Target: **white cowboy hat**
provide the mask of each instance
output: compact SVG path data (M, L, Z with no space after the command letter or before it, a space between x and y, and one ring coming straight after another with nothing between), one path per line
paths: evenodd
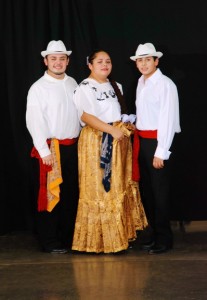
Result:
M72 52L73 51L67 51L65 46L63 42L61 40L57 41L54 40L49 42L46 50L41 52L41 55L44 57L48 55L49 54L65 54L69 56Z
M151 43L147 43L143 44L140 44L137 49L135 55L136 56L131 56L130 59L134 61L136 61L137 57L138 58L153 56L157 57L159 58L163 56L163 53L161 52L157 52L153 44Z

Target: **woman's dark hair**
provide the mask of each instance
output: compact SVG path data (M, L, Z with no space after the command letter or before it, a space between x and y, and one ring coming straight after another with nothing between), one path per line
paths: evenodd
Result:
M108 76L108 78L115 92L121 107L121 113L123 114L127 114L128 111L126 105L124 97L121 92L115 80L110 77L112 76Z
M108 54L107 52L101 49L96 49L90 53L88 57L87 55L87 64L90 63L92 64L94 59L96 58L97 53L102 52L106 52Z
M127 108L124 97L121 92L115 80L113 79L112 78L110 74L108 77L109 81L111 84L115 92L121 107L121 112L122 114L126 114L128 110L127 109ZM95 49L87 58L87 63L91 63L92 64L94 59L95 59L97 54L100 52L104 52L108 54L110 58L110 56L108 52L102 49Z

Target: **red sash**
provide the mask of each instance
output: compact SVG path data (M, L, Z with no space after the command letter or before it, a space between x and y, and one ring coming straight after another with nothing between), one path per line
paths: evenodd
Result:
M140 146L139 136L143 138L147 138L156 139L157 137L157 130L137 130L137 128L134 132L133 148L132 157L132 179L135 181L139 181L140 179L140 173L138 159L139 154Z
M31 157L35 157L35 158L39 159L39 165L40 169L39 178L40 181L38 199L38 211L42 211L47 210L47 173L52 170L52 167L47 165L43 164L42 160L38 152L35 147L33 147L31 153ZM72 138L74 139L70 139L58 140L59 144L66 145L70 145L74 144L77 140L79 138ZM47 143L50 144L51 140L47 140Z

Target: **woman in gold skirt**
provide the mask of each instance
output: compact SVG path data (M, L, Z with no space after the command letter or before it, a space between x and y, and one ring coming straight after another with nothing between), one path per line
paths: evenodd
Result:
M140 195L138 183L132 180L132 155L131 134L133 134L134 128L133 122L123 122L122 117L125 112L121 84L109 79L112 68L112 63L109 54L103 50L96 50L88 58L88 66L91 71L89 77L82 81L74 92L74 102L77 108L80 121L82 128L79 140L78 148L79 164L79 186L80 192L78 208L73 239L72 250L84 252L105 253L113 253L125 250L128 248L130 241L134 241L137 237L137 230L143 230L147 225L147 221L140 197Z

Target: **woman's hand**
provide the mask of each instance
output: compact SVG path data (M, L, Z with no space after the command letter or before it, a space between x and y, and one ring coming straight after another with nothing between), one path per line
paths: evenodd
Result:
M127 124L126 122L126 128L131 131L134 132L136 128L136 126L132 123L128 122Z
M119 141L123 139L125 135L121 129L115 126L109 124L102 121L96 117L87 113L83 112L83 114L81 118L82 121L90 126L95 129L97 129L103 132L105 132L111 134L113 138Z
M111 133L111 134L113 137L113 138L118 140L119 141L123 139L124 138L124 134L122 130L120 128L112 126Z

